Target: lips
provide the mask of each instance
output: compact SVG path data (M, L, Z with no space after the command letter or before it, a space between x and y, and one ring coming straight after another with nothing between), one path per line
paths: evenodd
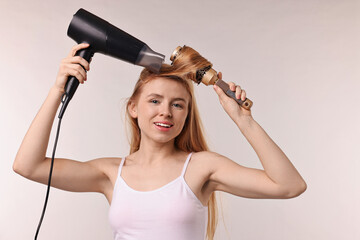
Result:
M154 124L157 126L165 128L170 128L174 125L169 122L155 122Z

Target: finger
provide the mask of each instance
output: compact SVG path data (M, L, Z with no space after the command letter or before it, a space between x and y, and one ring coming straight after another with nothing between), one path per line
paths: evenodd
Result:
M236 89L235 93L236 99L240 99L242 92L242 88L241 90L240 86L236 86Z
M229 87L231 91L235 91L236 90L236 86L234 82L228 82Z
M86 48L90 46L88 43L83 43L73 46L68 56L69 57L75 56L76 52L79 50Z
M68 71L71 76L75 76L79 81L80 83L84 83L84 81L86 81L87 76L85 70L78 64L71 64Z
M241 95L241 100L244 101L245 101L246 97L246 91L244 90L242 90Z
M79 83L83 84L84 83L84 79L82 75L82 74L74 69L70 69L68 72L70 77L71 76L72 76L76 78L79 82Z
M74 56L76 57L72 57L69 61L69 62L74 64L76 63L82 65L88 72L90 69L90 65L88 61L87 61L83 58L79 56Z

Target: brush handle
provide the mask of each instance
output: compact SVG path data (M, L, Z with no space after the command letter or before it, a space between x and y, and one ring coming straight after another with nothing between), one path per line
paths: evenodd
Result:
M222 80L220 79L218 79L215 84L216 85L220 87L224 92L226 95L232 98L242 107L248 110L252 107L253 103L250 99L246 98L243 102L241 99L237 99L235 95L235 92L231 91L228 84Z

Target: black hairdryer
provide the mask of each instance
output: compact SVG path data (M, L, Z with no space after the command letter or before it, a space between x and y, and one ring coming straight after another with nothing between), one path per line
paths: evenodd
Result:
M72 20L68 28L67 35L73 39L78 43L87 43L91 45L88 48L79 50L75 55L80 56L89 62L96 52L102 53L137 65L145 67L154 72L159 72L165 57L165 56L152 50L152 49L143 42L114 26L106 21L83 9L79 9L74 15ZM67 106L74 94L80 82L73 76L69 78L65 87L65 92L61 100L63 104L59 114L59 118L62 118Z

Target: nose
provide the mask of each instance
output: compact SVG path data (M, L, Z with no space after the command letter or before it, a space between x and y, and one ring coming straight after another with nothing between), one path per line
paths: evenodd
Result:
M171 118L172 117L171 108L170 106L164 104L160 111L160 115L163 116Z

